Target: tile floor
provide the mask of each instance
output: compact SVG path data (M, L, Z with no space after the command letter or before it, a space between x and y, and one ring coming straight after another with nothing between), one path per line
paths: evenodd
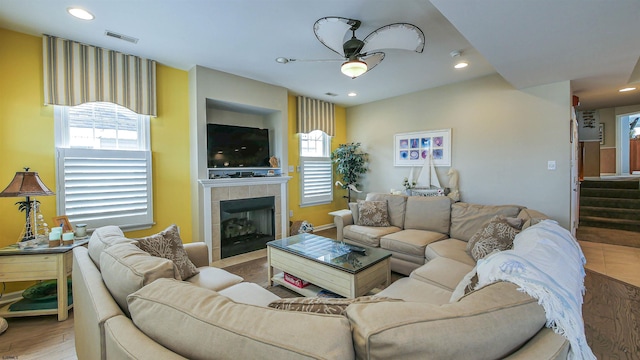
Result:
M589 269L639 287L640 287L640 248L615 245L585 241L579 241L587 261L585 268Z

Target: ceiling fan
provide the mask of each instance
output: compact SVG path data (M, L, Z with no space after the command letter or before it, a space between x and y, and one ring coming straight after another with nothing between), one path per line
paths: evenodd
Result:
M386 49L397 49L414 51L422 54L425 44L424 34L421 29L414 25L406 23L394 23L379 28L373 31L362 40L356 38L355 32L359 29L362 21L340 17L323 17L314 23L313 30L318 40L328 48L344 58L340 59L305 60L280 57L275 60L284 64L295 61L310 61L314 62L331 61L344 61L341 67L341 72L351 78L355 78L371 70L384 59L385 53L379 50ZM350 30L351 38L344 41Z

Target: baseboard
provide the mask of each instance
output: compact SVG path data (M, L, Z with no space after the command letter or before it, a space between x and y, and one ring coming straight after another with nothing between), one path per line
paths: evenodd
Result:
M333 228L335 228L335 225L333 224L324 224L326 225L322 225L314 227L314 231L318 231L327 230Z

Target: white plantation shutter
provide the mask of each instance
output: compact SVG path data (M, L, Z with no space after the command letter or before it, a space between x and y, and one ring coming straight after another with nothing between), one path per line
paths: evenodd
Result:
M301 205L305 206L329 203L333 201L333 197L332 164L330 158L326 157L300 157L301 169L302 192L301 201Z
M56 141L57 215L66 215L72 224L85 223L90 230L107 225L116 225L125 230L148 228L153 225L151 152L149 134L149 116L137 114L130 110L112 103L94 102L72 107L56 106L54 112Z
M66 201L59 202L58 214L66 214L72 224L85 223L92 229L107 225L116 225L125 229L130 228L138 228L151 225L153 221L151 183L151 151L75 149L63 148L58 148L58 173L64 175L64 182L59 184L57 191Z

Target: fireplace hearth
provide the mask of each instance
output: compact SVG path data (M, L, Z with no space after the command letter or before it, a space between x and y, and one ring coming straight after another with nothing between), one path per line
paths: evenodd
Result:
M249 198L243 199L220 201L220 222L221 258L225 258L265 248L267 242L275 239L274 212L275 214L275 199L273 195L267 197Z

